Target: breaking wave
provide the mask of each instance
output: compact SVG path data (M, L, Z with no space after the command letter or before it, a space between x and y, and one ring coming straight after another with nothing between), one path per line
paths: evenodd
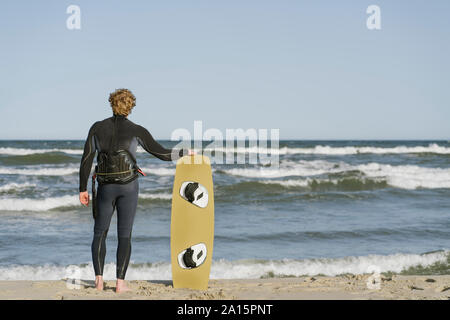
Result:
M210 151L230 153L230 152L239 153L253 153L276 154L282 155L297 154L328 155L344 155L367 154L406 154L411 153L418 154L423 153L446 154L450 154L450 148L441 146L435 143L433 143L426 146L416 146L412 147L404 146L389 147L355 146L333 147L326 145L318 145L312 148L292 148L288 147L274 148L269 148L254 146L245 147L225 148L215 147L217 148L206 149L206 151Z
M438 168L430 168L411 165L400 165L396 166L387 164L372 163L357 165L352 165L342 162L336 163L322 160L306 161L302 160L298 162L284 162L278 167L261 167L241 168L223 169L218 171L230 175L239 176L248 178L271 179L291 177L305 177L306 179L295 180L291 179L287 180L260 180L260 182L270 184L276 183L288 187L295 187L293 186L305 187L315 182L324 182L337 184L343 181L330 178L322 179L319 176L323 175L346 174L355 179L361 180L361 182L367 181L367 177L377 182L384 181L390 186L398 188L407 189L427 188L431 189L438 188L450 188L450 169ZM317 177L317 179L312 179L312 177Z
M450 154L450 147L441 146L436 143L431 143L427 146L405 146L385 147L363 146L350 146L334 147L327 145L317 145L311 148L289 147L272 148L253 146L224 148L222 147L208 148L203 149L206 151L244 153L268 153L284 155L289 154L304 154L327 155L342 155L365 154L404 154L413 153L417 154L421 153ZM56 152L74 155L82 155L83 149L59 149L61 148L45 149L17 148L5 147L0 147L0 154L7 155L28 155L44 153L54 153ZM141 153L147 152L139 145L136 152Z
M0 211L30 211L39 212L65 208L80 207L79 196L75 194L76 195L68 195L57 197L50 197L41 199L25 198L0 198ZM163 201L171 200L172 195L168 193L157 193L153 194L145 193L139 193L139 199L152 200L165 200ZM21 185L14 186L12 184L7 188L14 188L18 187L20 188L31 187L32 185L27 186ZM1 186L0 188L0 192L2 192Z
M44 176L56 176L69 175L74 174L79 172L79 166L52 167L34 166L29 166L24 168L4 167L0 167L0 174L9 175L24 175L29 176L27 175Z
M20 155L20 156L36 154L49 153L57 152L76 155L82 155L83 151L84 150L78 149L37 149L17 148L1 147L0 150L0 154L7 155Z
M353 256L341 258L326 258L295 260L291 259L273 260L257 260L253 259L232 261L224 260L214 260L211 269L211 279L252 279L270 276L291 276L295 277L320 275L333 276L344 274L372 274L374 266L380 272L407 273L414 273L420 269L420 274L449 274L449 251L439 251L425 254L409 254L401 253L386 255ZM84 264L63 266L55 265L17 265L5 267L0 267L0 280L50 280L73 279L92 279L94 275L92 262ZM171 279L171 264L167 262L157 262L155 263L131 263L127 272L127 280L166 280ZM104 269L104 278L108 280L115 279L116 268L114 263L107 263Z

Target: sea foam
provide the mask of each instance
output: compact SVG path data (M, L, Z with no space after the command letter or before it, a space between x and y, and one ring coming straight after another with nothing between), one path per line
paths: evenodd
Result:
M12 198L0 199L0 211L46 211L58 208L69 207L80 205L79 199L78 195L65 195L67 196L55 197L50 197L41 199L21 198Z
M291 161L285 161L281 163L279 167L261 167L239 168L226 169L222 170L226 174L251 178L261 178L269 179L290 177L315 177L326 174L346 173L357 172L364 174L361 178L371 178L379 180L385 180L390 186L405 189L430 188L450 188L450 169L444 168L434 168L422 167L414 165L400 165L396 166L387 164L373 163L357 165L351 165L344 162L331 162L322 160L306 161L302 160L297 162ZM292 179L287 182L276 181L272 182L268 180L265 183L277 183L288 186L304 186L308 184L310 180L300 180L296 182ZM328 181L333 182L333 178Z
M355 256L340 258L326 258L295 260L290 259L276 260L244 260L230 261L221 259L213 260L210 279L255 279L269 275L278 276L310 276L319 275L334 276L342 274L371 274L376 270L380 272L390 272L399 273L409 268L419 266L426 268L438 263L446 264L449 252L444 251L425 254L409 254L401 253L386 255ZM92 279L94 275L92 263L63 266L49 264L45 265L17 265L0 267L0 280L46 280L75 279ZM167 262L158 262L156 263L131 263L127 272L127 280L166 280L171 279L171 264ZM104 278L108 280L115 279L116 268L114 263L106 263L104 271Z
M69 175L74 174L79 172L79 167L72 166L58 167L53 167L33 166L29 166L24 168L4 167L0 167L0 174L11 175L25 175L48 176L56 176Z
M30 183L10 183L0 186L0 192L8 192L21 190L25 189L32 188L36 187L36 184Z
M403 145L392 147L355 146L350 146L334 147L327 145L320 145L310 148L307 147L303 148L298 147L294 148L289 147L271 148L254 146L242 147L233 147L229 148L225 147L205 148L205 151L210 151L229 153L267 153L283 155L290 154L305 154L328 155L343 155L366 154L396 154L419 153L450 154L450 148L438 145L437 143L431 143L427 146L403 146ZM22 156L43 153L58 152L76 155L83 155L83 149L62 149L58 148L48 149L17 148L5 147L0 147L0 154L9 155L18 155ZM147 152L139 145L136 152L141 153Z
M64 195L66 196L54 197L49 197L40 199L26 198L0 198L0 211L27 211L40 212L71 207L81 206L78 195ZM153 194L149 193L139 193L139 199L164 200L171 200L172 195L168 193L157 193Z
M326 145L318 145L312 148L292 148L288 147L272 148L254 146L242 147L220 148L222 147L210 148L206 148L205 151L211 151L229 153L252 153L275 154L283 155L296 154L330 155L344 155L367 154L397 154L420 153L450 154L450 148L441 146L435 143L433 143L426 146L418 146L410 147L406 146L386 147L358 146L333 147Z
M15 155L22 156L36 154L48 153L55 152L59 152L68 154L81 155L84 151L80 149L35 149L19 148L1 147L0 150L0 154L7 155Z

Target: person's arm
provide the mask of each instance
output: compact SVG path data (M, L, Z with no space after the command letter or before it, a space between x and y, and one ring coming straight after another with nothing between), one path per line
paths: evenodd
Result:
M169 161L176 160L181 157L188 154L188 150L182 149L167 149L162 146L157 142L156 142L152 136L148 131L148 130L140 126L138 126L137 140L142 147L148 152L158 158L165 161Z
M80 193L87 191L87 186L88 180L91 170L94 157L96 152L94 136L95 134L95 124L90 128L89 133L84 146L84 150L83 155L81 159L79 175L79 189Z

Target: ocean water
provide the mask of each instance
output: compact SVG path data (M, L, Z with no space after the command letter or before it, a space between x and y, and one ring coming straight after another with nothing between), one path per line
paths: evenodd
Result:
M450 274L450 141L279 141L279 165L245 164L212 164L215 188L215 238L211 278L256 278L268 276L333 275L348 273L371 273L375 269L381 272L434 274ZM0 280L25 279L59 279L68 277L75 272L83 279L94 278L90 249L93 227L91 209L80 205L78 199L78 171L84 141L0 141ZM133 231L132 254L127 279L170 279L170 224L172 183L175 167L174 163L161 161L139 149L137 162L148 176L139 178L140 188L139 204ZM116 219L114 214L108 237L105 278L113 279L115 275ZM249 156L265 150L241 147L233 149L220 149L223 155L229 154ZM175 146L175 142L159 141L167 147Z

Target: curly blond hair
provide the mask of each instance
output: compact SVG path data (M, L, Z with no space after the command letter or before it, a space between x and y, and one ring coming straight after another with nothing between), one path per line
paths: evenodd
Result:
M112 93L110 94L109 99L110 104L115 115L119 115L128 116L131 112L132 108L136 105L136 98L130 90L126 89L117 89Z

